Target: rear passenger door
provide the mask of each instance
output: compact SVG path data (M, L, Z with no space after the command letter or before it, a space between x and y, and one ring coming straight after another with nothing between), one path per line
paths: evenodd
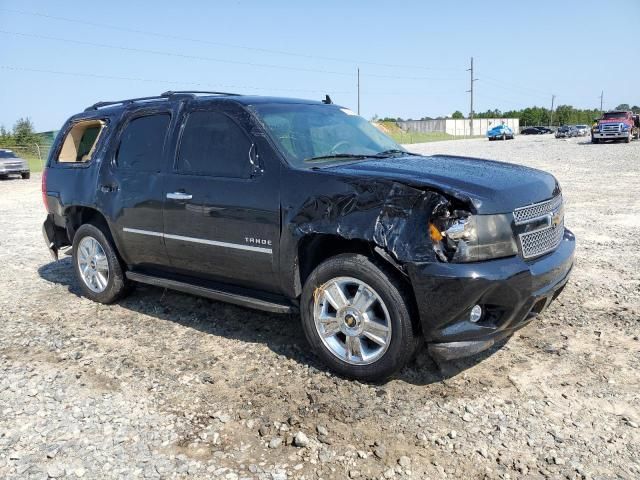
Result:
M278 179L280 164L262 164L255 139L250 133L249 117L239 105L212 105L205 108L196 106L186 107L177 145L173 172L167 175L164 205L164 232L166 245L172 266L181 273L216 281L270 291L278 291L275 271L280 228Z
M165 266L169 263L162 235L163 227L163 172L166 168L167 148L167 138L174 113L167 109L146 109L131 114L125 119L117 134L118 136L111 154L111 160L101 176L98 195L102 196L104 204L111 209L110 216L113 220L113 234L117 238L121 255L128 264L141 267Z

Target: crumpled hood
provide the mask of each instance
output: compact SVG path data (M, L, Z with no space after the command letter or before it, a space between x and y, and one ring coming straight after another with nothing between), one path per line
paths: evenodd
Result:
M461 200L471 202L477 213L483 214L504 213L512 212L516 208L549 199L560 192L560 188L555 178L550 174L536 169L508 163L475 158L441 155L420 157L412 156L368 160L345 165L329 166L325 171L361 177L384 178L416 186L433 188Z

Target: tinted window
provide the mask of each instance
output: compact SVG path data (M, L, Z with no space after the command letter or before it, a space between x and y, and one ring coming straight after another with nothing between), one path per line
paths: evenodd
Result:
M116 160L119 167L143 171L158 171L161 167L162 155L166 133L170 119L169 114L159 114L141 117L133 120L126 126L121 138Z
M185 173L207 175L221 177L246 178L250 177L250 165L249 156L252 143L242 129L229 117L221 113L205 111L197 111L189 114L181 139L177 165L178 172Z
M4 150L0 150L0 158L16 158L16 155L11 151Z

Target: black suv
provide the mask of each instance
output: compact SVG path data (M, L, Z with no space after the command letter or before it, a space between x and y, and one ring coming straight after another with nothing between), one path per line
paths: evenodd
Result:
M452 156L420 156L407 152L364 119L326 99L322 102L204 92L167 92L159 96L96 104L66 121L54 144L41 182L48 215L42 231L55 259L61 247L72 246L74 268L85 296L106 304L123 296L132 282L146 283L271 312L300 313L306 338L323 361L340 374L364 380L383 379L404 366L424 339L431 354L444 360L474 354L511 335L545 309L564 287L574 261L575 236L564 227L563 200L557 180L548 173L508 163Z

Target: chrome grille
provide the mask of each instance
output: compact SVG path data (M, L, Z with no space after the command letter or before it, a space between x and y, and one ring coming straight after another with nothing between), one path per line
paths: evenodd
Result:
M552 226L519 235L524 259L527 259L539 256L552 251L558 247L564 235L564 224L562 220L556 227Z
M619 133L621 130L621 125L617 123L611 123L609 124L602 124L600 128L602 132L607 133Z
M523 257L527 259L533 258L550 252L557 248L564 236L564 213L562 196L558 195L552 199L542 202L524 207L519 208L514 211L514 221L521 231L530 228L537 228L519 234L518 237Z
M535 219L543 217L558 209L562 204L563 200L561 194L552 199L542 202L524 207L520 207L514 211L514 220L517 225L523 224Z

